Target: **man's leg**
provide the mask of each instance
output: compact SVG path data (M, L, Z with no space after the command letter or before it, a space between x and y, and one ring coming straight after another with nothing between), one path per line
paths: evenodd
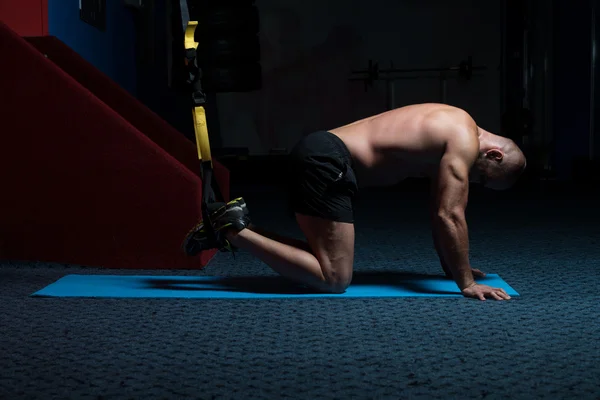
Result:
M304 240L283 236L263 229L256 226L252 223L246 228L260 235L273 240L287 245L292 246L310 253L313 254L313 252L308 243Z
M303 247L293 240L285 242L273 240L250 229L244 229L238 232L230 231L226 236L232 245L249 252L272 268L276 272L283 276L323 292L343 293L351 282L354 256L354 226L350 223L344 223L331 221L321 218L297 214L296 219L308 242L308 249Z
M200 224L189 233L183 247L190 256L211 245L226 248L231 245L249 252L283 276L321 291L337 293L343 293L352 280L355 232L353 222L352 199L358 188L352 165L352 157L342 141L330 132L317 132L303 138L290 153L288 169L291 208L295 213L297 222L305 236L307 243L262 232L251 226L246 209L235 203L227 206L215 206L213 229L219 233L217 243L208 243L209 236Z
M295 213L297 222L308 243L301 243L293 239L286 239L270 234L261 235L251 229L238 230L226 238L233 246L246 250L264 262L281 275L321 291L337 293L343 293L352 280L355 232L353 222L352 199L357 189L356 179L353 172L351 155L341 140L329 132L316 132L305 137L290 151L288 168L290 207Z

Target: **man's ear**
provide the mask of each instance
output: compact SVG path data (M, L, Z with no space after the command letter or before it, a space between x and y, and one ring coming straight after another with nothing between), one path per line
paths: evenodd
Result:
M486 158L499 162L500 162L503 160L504 156L503 152L497 149L491 149L493 150L488 150L486 153Z

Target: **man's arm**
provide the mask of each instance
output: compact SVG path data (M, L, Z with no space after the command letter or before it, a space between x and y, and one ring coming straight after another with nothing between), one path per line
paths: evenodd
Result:
M432 182L432 226L435 245L443 267L447 275L451 275L461 290L471 286L475 283L469 260L469 247L468 228L465 215L469 192L469 172L478 154L478 144L474 136L465 133L461 135L454 135L448 142L437 173Z
M434 206L435 202L435 198L433 198L431 202L430 213L432 228L432 237L435 250L438 256L443 270L447 278L452 278L452 274L448 265L444 258L445 257L443 253L439 238L439 229L435 229L436 220L437 214L438 216L437 210ZM435 188L432 188L432 194L436 192Z
M445 259L440 242L439 235L439 230L432 229L432 235L434 247L440 261L440 264L447 278L452 279L453 277L452 273ZM438 216L437 209L432 205L436 202L431 201L430 213L432 225L436 220L437 214ZM478 269L471 268L474 277L485 277L486 273ZM433 190L431 191L434 193L437 191Z
M469 240L465 212L468 200L469 188L469 172L478 154L479 146L478 141L466 134L455 136L449 140L441 160L438 173L433 180L434 208L433 222L432 226L437 236L439 251L441 255L442 264L449 270L464 296L485 300L487 296L497 300L507 300L511 297L502 289L476 284L469 260Z

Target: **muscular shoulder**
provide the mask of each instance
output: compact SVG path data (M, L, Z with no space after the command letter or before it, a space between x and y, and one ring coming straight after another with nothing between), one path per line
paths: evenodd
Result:
M461 215L466 207L469 189L469 173L479 153L479 142L476 125L473 121L451 118L447 121L454 123L444 124L437 130L437 134L444 142L444 149L437 172L432 179L432 192L435 201L434 206L438 213L444 213L448 215Z
M458 128L453 132L448 132L446 137L445 156L459 159L470 166L474 163L478 156L479 152L479 141L476 129L462 128Z
M479 152L479 141L477 125L471 116L462 110L456 109L448 111L443 111L432 117L431 121L428 123L431 134L435 136L437 140L443 143L444 152L443 154L445 158L456 158L470 165L476 160Z

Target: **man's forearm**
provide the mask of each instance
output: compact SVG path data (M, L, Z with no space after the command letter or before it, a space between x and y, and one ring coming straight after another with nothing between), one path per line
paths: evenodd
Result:
M474 280L469 261L469 253L468 230L465 217L436 217L433 225L434 235L437 239L441 261L451 273L453 278L461 290L473 284Z
M443 254L442 248L440 244L439 235L438 233L439 229L435 228L432 230L433 236L434 247L438 256L443 270L447 277L451 278L452 274L447 262L446 263L444 252Z

